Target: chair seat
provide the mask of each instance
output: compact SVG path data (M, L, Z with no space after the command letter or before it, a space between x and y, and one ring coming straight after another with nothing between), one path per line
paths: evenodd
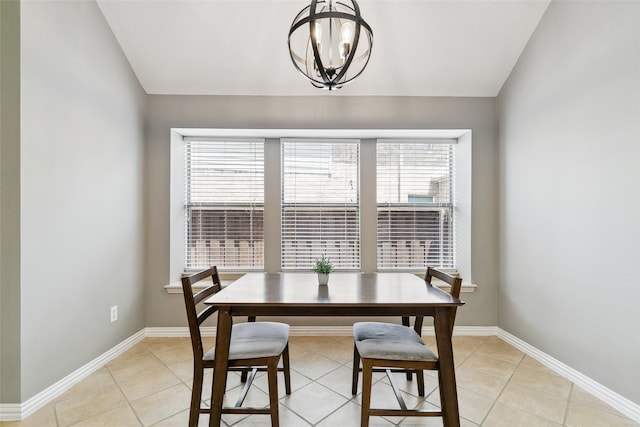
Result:
M288 342L289 325L283 323L267 322L255 322L255 315L248 315L248 322L234 325L231 318L224 318L224 327L232 325L229 338L228 371L242 371L240 380L244 385L238 396L234 407L221 407L222 413L245 414L270 414L271 426L279 426L278 384L277 377L279 360L282 360L286 395L291 394L290 365ZM202 393L205 369L215 369L215 350L211 349L203 355L203 345L201 325L214 314L218 312L219 307L205 304L208 299L222 290L220 278L216 265L181 279L194 359L194 365L188 427L195 427L199 425L200 415L211 414L211 406L223 406L222 400L226 391L215 389L211 396L211 404L204 408ZM261 402L260 407L242 407L243 403L259 369L267 371L269 404L266 408ZM193 293L193 284L211 280L211 284L198 292ZM230 317L230 313L226 312L222 314Z
M412 328L400 325L378 322L359 322L354 324L353 328L356 348L361 358L409 361L437 361L438 357L431 350L423 341L419 335Z
M280 355L287 345L289 332L289 325L276 322L249 322L234 324L232 329L229 353L229 360L235 360L268 357L272 357ZM214 360L215 354L215 349L210 349L204 356L204 360Z

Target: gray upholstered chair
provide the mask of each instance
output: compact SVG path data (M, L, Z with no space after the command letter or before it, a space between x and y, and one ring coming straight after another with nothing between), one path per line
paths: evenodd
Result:
M419 395L424 397L424 381L423 370L439 370L438 357L423 341L421 337L423 318L417 317L414 324L414 329L408 326L381 322L359 322L354 324L354 355L352 385L352 394L357 394L358 373L362 362L363 381L362 390L361 427L369 426L369 416L442 416L442 410L430 410L408 409L397 385L392 375L392 371L416 372ZM372 372L381 370L386 372L401 409L379 409L370 407L372 383ZM450 294L458 299L460 293L462 280L440 271L428 267L425 278L426 286L432 286L431 279L435 277L451 285ZM451 332L455 319L455 308L454 315L451 321Z
M277 380L278 363L282 355L286 394L291 394L288 343L289 325L275 322L254 322L255 316L249 322L234 324L232 328L229 356L228 371L242 371L242 379L245 385L234 407L224 407L222 413L270 414L272 426L277 427L279 423ZM213 306L198 307L205 299L221 290L221 284L216 266L182 279L182 284L194 357L194 371L189 421L189 427L197 427L200 413L209 413L209 408L200 407L204 373L204 369L214 368L215 349L204 350L200 327L205 320L217 311L217 307ZM265 366L268 373L269 396L270 404L268 408L243 408L242 404L258 370L264 370ZM212 282L210 286L194 295L192 285L210 277ZM251 371L247 378L246 372Z

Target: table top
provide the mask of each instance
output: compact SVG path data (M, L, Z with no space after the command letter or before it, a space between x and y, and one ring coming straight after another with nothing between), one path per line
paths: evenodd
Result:
M332 273L327 286L318 286L317 275L313 273L248 273L205 301L206 304L229 307L236 310L242 308L256 314L265 313L304 315L396 314L400 312L408 314L427 314L436 307L452 307L462 305L460 300L437 288L426 284L424 279L409 273Z

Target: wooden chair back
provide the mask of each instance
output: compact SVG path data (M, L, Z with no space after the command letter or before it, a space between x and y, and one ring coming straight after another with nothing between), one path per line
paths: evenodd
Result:
M451 275L431 267L428 266L425 277L425 281L428 286L434 286L432 283L432 278L436 278L444 282L450 286L450 294L454 297L458 299L461 291L462 279ZM422 328L424 320L423 316L417 316L414 323L414 330L422 337ZM453 333L453 330L457 309L457 308L453 308L453 314L450 325L451 333ZM402 316L402 324L405 326L410 326L410 320L408 316ZM406 378L410 379L410 373L408 373Z
M247 324L236 325L242 340L244 330L245 347L249 347L246 357L239 357L228 361L227 371L241 371L241 382L245 383L234 407L222 407L222 413L247 414L270 414L273 427L278 425L278 396L276 375L278 371L278 361L282 355L283 360L285 377L285 389L287 394L291 394L288 343L288 325L266 322L261 325L268 327L276 343L281 341L283 348L278 354L269 343L265 351L264 341L257 340L260 329L256 329L255 316L249 316ZM218 306L203 304L205 300L222 289L217 267L213 267L181 279L194 357L194 371L189 418L189 427L197 427L199 420L199 415L211 412L209 407L202 407L201 403L204 372L204 368L214 368L215 360L209 357L205 360L206 350L203 345L201 330L201 326L205 320L218 311ZM242 405L258 370L267 370L270 403L268 407L255 407L247 408ZM194 295L193 290L193 285L211 277L211 284ZM250 355L258 353L267 355L255 357ZM258 332L251 333L251 328ZM233 336L228 337L233 341Z
M440 370L439 360L435 354L420 360L386 357L367 356L361 358L356 342L354 349L354 358L352 376L352 394L356 395L360 360L362 360L363 384L361 416L361 427L369 426L369 419L370 415L384 416L388 415L407 416L443 416L443 409L435 410L409 409L391 373L396 372L405 372L407 380L411 380L415 371L418 384L418 396L425 397L424 370ZM371 409L372 371L386 371L390 383L401 409ZM425 277L426 286L435 286L432 282L433 278L437 278L450 286L450 293L454 298L459 298L462 284L462 279L428 266ZM418 337L421 337L424 316L416 316L414 325L414 329ZM454 306L450 320L450 332L452 335L457 310ZM389 329L389 339L396 343L400 334L394 334L393 329ZM409 327L409 316L402 316L402 326ZM358 333L355 329L358 325L354 325L354 333L357 341ZM444 401L441 388L441 401Z
M217 267L213 266L196 274L182 278L182 282L183 292L187 314L192 346L196 360L201 360L205 352L203 345L200 327L204 321L217 311L217 306L211 306L199 307L204 300L218 292L222 289ZM209 277L211 278L211 285L195 294L193 292L193 285Z
M425 282L429 285L433 286L432 282L432 278L436 278L446 283L450 286L450 294L455 298L459 298L460 292L461 292L462 280L460 277L455 277L434 268L428 267L425 277ZM457 313L457 307L453 309L453 315L451 319L450 328L452 334L455 321L456 311Z

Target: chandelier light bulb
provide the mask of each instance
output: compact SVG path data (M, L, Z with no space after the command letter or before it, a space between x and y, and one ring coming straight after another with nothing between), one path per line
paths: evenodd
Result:
M315 42L317 43L321 43L322 39L322 26L319 22L315 22L314 25L315 28L314 33Z
M341 41L339 45L339 53L342 60L344 64L344 62L348 56L351 50L351 42L353 35L353 25L350 21L342 22L341 29L341 37L342 35Z
M351 42L353 35L353 24L351 21L347 21L342 23L341 28L342 42Z

